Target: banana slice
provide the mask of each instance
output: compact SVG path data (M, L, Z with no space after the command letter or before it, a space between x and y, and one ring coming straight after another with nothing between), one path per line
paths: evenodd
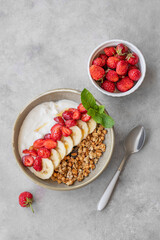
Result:
M72 151L73 147L73 141L71 137L69 136L67 137L62 137L61 140L64 144L66 149L66 155L67 155Z
M82 139L85 139L87 136L89 131L87 123L82 121L83 120L78 120L77 122L77 126L81 129L82 133Z
M87 124L89 129L89 133L88 134L92 133L95 129L97 124L92 118L87 122Z
M49 179L52 175L54 171L54 167L52 161L50 159L46 158L42 158L42 169L41 171L37 171L32 167L29 168L31 172L32 172L38 177L42 179Z
M66 155L66 149L64 143L61 141L57 141L57 147L54 149L57 150L60 156L60 160L62 160Z
M57 151L54 149L52 149L51 152L51 157L50 157L54 165L55 169L58 167L61 161L60 155L59 155L58 151Z
M72 131L71 137L73 141L73 146L76 146L81 142L82 138L82 133L81 129L77 126L74 126L70 128Z

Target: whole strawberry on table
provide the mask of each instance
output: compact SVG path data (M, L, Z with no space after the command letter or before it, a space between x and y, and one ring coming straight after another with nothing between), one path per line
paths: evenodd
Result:
M121 92L125 92L132 88L136 82L140 79L141 75L141 73L138 67L139 58L137 54L133 52L131 52L129 48L123 44L121 43L116 46L117 47L111 46L112 47L107 47L104 49L104 53L99 55L98 57L94 59L91 67L90 68L90 73L92 78L105 90L109 92L114 92L117 90L116 89Z

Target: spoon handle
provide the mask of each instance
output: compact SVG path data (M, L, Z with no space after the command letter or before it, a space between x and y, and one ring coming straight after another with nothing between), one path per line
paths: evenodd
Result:
M110 198L117 182L120 174L122 170L128 156L129 155L125 155L118 169L110 182L101 198L97 206L97 210L99 211L103 210L109 201Z

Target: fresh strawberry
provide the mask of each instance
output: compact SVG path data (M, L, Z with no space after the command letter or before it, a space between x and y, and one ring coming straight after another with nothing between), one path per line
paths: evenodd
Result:
M101 84L101 87L105 90L109 92L114 92L115 90L115 84L113 82L106 80Z
M62 133L64 137L67 137L71 135L72 134L72 130L66 127L62 126Z
M61 125L57 123L58 124L56 124L51 128L51 132L57 129L61 129L62 126Z
M67 110L73 113L78 110L75 108L70 108Z
M117 54L123 56L121 55L126 55L128 52L128 47L123 44L118 44L116 48L116 50Z
M98 58L94 59L92 64L98 66L103 67L105 64L106 63L105 59L100 58L99 56Z
M116 71L118 75L126 75L128 69L128 65L127 61L122 60L117 63Z
M122 79L118 82L117 82L116 86L119 91L124 92L125 92L132 88L134 84L133 80L132 80L128 77L126 77Z
M128 72L133 69L137 69L139 68L135 65L130 65L128 68Z
M81 113L87 113L87 111L82 104L81 102L77 108L80 112Z
M73 120L67 120L65 123L66 127L71 128L69 127L76 126L77 125L77 121L72 119Z
M50 149L56 148L57 144L56 140L55 142L54 139L45 139L44 146L45 148ZM52 134L51 133L51 135L52 135Z
M63 126L65 125L65 123L62 117L60 116L58 116L53 119L58 123Z
M50 150L47 149L43 147L44 148L40 148L38 151L38 156L42 158L49 158L51 154Z
M69 111L64 111L62 115L65 120L71 120L73 115L73 112Z
M47 134L45 134L44 139L51 139L51 134L49 133Z
M126 58L126 60L127 60L129 64L134 65L138 63L139 59L138 55L135 53L129 53Z
M90 117L87 113L83 113L85 114L82 114L81 120L85 122L89 121L91 119L91 115Z
M141 76L141 73L139 69L131 69L128 73L129 78L133 80L134 81L138 81Z
M117 54L114 56L120 60L125 60L126 57L127 55L128 54L120 55Z
M35 160L34 159L33 168L37 171L41 171L42 169L42 158L38 156L37 156Z
M75 120L79 120L81 118L81 114L79 110L75 109L77 110L73 113L73 119ZM85 110L86 110L86 109L85 108Z
M117 64L119 61L119 59L115 57L109 57L107 60L107 66L112 69L115 69L117 65Z
M37 149L43 147L44 141L44 139L39 139L37 140L33 143L33 147Z
M27 167L31 167L32 166L34 162L34 158L30 155L24 155L22 158L22 160L23 164Z
M115 48L113 47L108 47L104 49L105 54L110 57L111 56L113 56L116 52Z
M109 70L106 75L106 79L113 82L117 82L119 79L119 77L117 73L115 73L117 72L113 70Z
M33 195L29 192L22 192L19 196L19 203L21 206L22 207L31 207L32 212L34 213L34 211L32 207Z
M106 61L108 57L107 56L106 54L100 54L99 58L100 56L100 58L105 60Z
M37 151L33 149L34 150L30 150L27 149L23 150L24 155L25 154L28 154L35 157L37 156Z
M105 70L101 67L94 65L93 64L90 68L90 73L92 78L97 81L101 80L104 76L105 74Z

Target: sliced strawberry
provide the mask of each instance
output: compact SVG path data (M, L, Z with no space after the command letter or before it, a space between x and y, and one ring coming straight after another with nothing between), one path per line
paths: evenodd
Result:
M45 139L51 139L51 134L49 133L45 135L44 138Z
M51 149L56 148L57 144L53 139L46 139L44 142L44 147L48 149Z
M77 109L75 108L70 108L67 110L74 113Z
M69 111L64 111L62 115L65 120L71 120L73 115L73 112Z
M73 113L73 119L75 120L79 120L81 118L81 114L79 110L75 109L77 110Z
M60 116L56 117L53 119L58 123L63 126L65 125L65 123L62 117Z
M57 141L61 140L62 134L62 132L60 128L59 128L52 130L51 134L51 138L55 141Z
M40 148L38 151L38 156L44 158L49 158L51 154L50 150L47 149L43 147L44 148Z
M82 104L81 102L78 107L77 107L81 114L82 113L87 113L87 111Z
M25 166L27 167L31 167L32 166L34 162L34 158L30 155L26 155L22 157L22 161Z
M57 123L58 124L56 124L51 128L51 132L57 129L61 129L62 126L61 125Z
M33 164L33 168L37 171L41 171L42 169L42 158L38 156L38 158L37 156Z
M44 139L39 139L37 140L33 143L33 147L37 149L38 148L40 148L44 146L43 143L44 145Z
M64 137L67 137L71 135L72 134L72 130L68 128L63 126L62 129L62 133Z
M77 121L75 120L67 120L65 123L66 127L71 128L69 127L76 126L77 125Z
M91 119L91 115L90 117L87 113L83 114L82 115L81 120L85 122L89 121Z
M27 149L23 150L24 155L25 154L28 154L35 157L37 156L37 151L33 149L34 150L30 150Z

